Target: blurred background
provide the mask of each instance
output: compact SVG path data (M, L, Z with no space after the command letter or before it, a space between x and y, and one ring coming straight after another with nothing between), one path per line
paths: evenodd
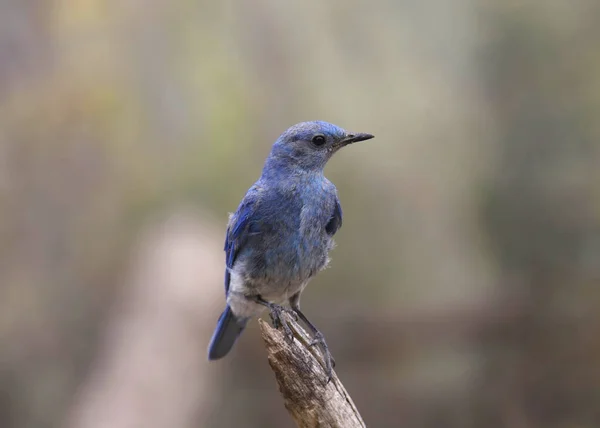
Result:
M345 215L330 268L318 276L303 297L303 309L324 333L337 362L336 369L369 427L550 427L600 427L600 17L600 3L595 0L549 1L336 1L42 0L1 0L0 13L0 426L4 428L83 427L293 427L268 366L256 321L226 359L208 364L205 349L223 304L224 234L228 215L257 177L274 139L290 125L304 120L327 120L352 131L375 133L376 139L341 151L325 171L337 186Z

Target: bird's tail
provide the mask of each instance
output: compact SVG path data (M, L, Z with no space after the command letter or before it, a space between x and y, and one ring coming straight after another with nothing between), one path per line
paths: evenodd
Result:
M230 351L239 335L241 334L249 320L236 318L228 304L219 318L208 349L208 360L214 360L222 358Z

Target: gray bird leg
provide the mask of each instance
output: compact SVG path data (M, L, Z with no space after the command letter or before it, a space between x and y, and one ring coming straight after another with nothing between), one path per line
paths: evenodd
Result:
M314 335L314 337L309 346L314 347L312 346L320 345L323 351L325 363L325 369L327 376L327 383L332 379L332 370L335 365L335 361L330 352L324 336L308 319L302 312L300 309L300 293L297 293L288 300L292 309L297 315L306 325L310 329Z
M290 344L293 340L293 333L286 320L281 315L285 312L289 314L296 320L298 319L297 314L292 310L286 307L269 302L265 300L259 295L251 297L255 302L268 308L270 312L270 317L275 328L279 328L281 326L284 332L285 338Z

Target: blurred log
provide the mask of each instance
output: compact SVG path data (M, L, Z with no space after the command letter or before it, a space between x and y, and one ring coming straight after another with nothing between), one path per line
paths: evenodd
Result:
M73 428L131 428L194 427L209 414L215 399L215 385L219 372L206 361L206 348L215 319L213 304L221 299L221 288L214 285L221 281L221 240L208 223L192 215L175 215L166 222L150 226L143 235L131 267L131 275L125 279L122 294L108 320L105 340L100 345L98 355L71 408L66 426Z
M293 320L287 314L283 314L294 333L294 339L292 343L287 342L282 332L271 327L264 320L259 320L262 336L265 343L269 363L276 377L285 406L299 428L350 428L366 426L351 398L334 372L331 380L328 384L322 356L318 350L308 346L311 337Z

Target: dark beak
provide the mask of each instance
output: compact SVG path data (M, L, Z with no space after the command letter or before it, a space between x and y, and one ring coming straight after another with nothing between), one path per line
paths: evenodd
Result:
M342 144L343 146L357 142L368 140L374 138L374 136L370 134L364 133L357 133L355 134L349 134L342 140Z

